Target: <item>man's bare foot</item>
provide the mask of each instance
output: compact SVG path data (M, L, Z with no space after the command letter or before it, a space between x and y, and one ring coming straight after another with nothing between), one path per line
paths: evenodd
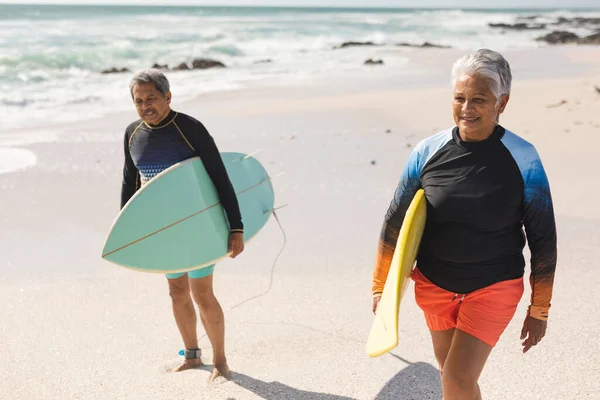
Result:
M199 358L195 358L193 359L186 359L183 364L182 364L178 367L174 369L174 372L178 372L194 368L199 367L204 365L201 359Z
M211 375L209 379L209 382L213 382L220 377L221 377L228 381L231 379L231 374L229 368L227 364L215 364Z

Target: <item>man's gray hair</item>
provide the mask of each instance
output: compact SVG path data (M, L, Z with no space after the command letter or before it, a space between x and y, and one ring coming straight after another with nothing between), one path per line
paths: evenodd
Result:
M458 59L454 64L452 68L452 85L454 86L457 80L466 74L472 76L477 75L488 79L490 88L499 103L502 95L509 95L511 91L512 75L510 65L500 53L487 49L480 49Z
M133 98L133 87L137 84L145 84L150 83L154 84L157 90L164 96L170 89L170 85L168 80L163 73L156 69L148 69L136 72L131 81L129 86L131 94Z

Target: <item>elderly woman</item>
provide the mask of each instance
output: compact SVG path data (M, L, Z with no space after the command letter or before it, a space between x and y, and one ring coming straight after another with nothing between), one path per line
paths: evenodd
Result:
M524 290L524 250L526 236L531 253L531 299L521 333L523 352L538 344L545 335L557 256L555 219L548 180L539 156L534 146L499 124L499 116L506 108L510 94L512 74L508 63L499 53L484 49L460 58L453 66L453 111L455 126L423 140L410 155L383 223L373 280L373 312L377 309L405 213L416 192L422 188L426 194L428 216L412 278L414 282L416 302L423 312L432 338L434 352L442 375L442 387L445 400L482 399L477 381L490 353L514 315Z

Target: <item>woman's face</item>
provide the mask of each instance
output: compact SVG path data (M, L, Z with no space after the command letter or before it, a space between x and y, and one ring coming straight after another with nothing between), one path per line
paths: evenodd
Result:
M460 131L461 138L466 141L476 141L483 140L491 135L495 127L498 117L504 110L508 101L509 96L502 96L499 103L490 88L487 79L479 76L464 75L455 82L454 92L453 107L454 120Z

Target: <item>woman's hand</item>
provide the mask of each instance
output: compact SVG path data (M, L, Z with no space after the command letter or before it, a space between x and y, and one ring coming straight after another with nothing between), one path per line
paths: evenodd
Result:
M537 319L528 315L525 320L523 326L521 334L521 340L525 341L521 344L524 346L523 353L525 353L530 350L530 348L537 345L542 339L545 336L547 327L547 321Z

